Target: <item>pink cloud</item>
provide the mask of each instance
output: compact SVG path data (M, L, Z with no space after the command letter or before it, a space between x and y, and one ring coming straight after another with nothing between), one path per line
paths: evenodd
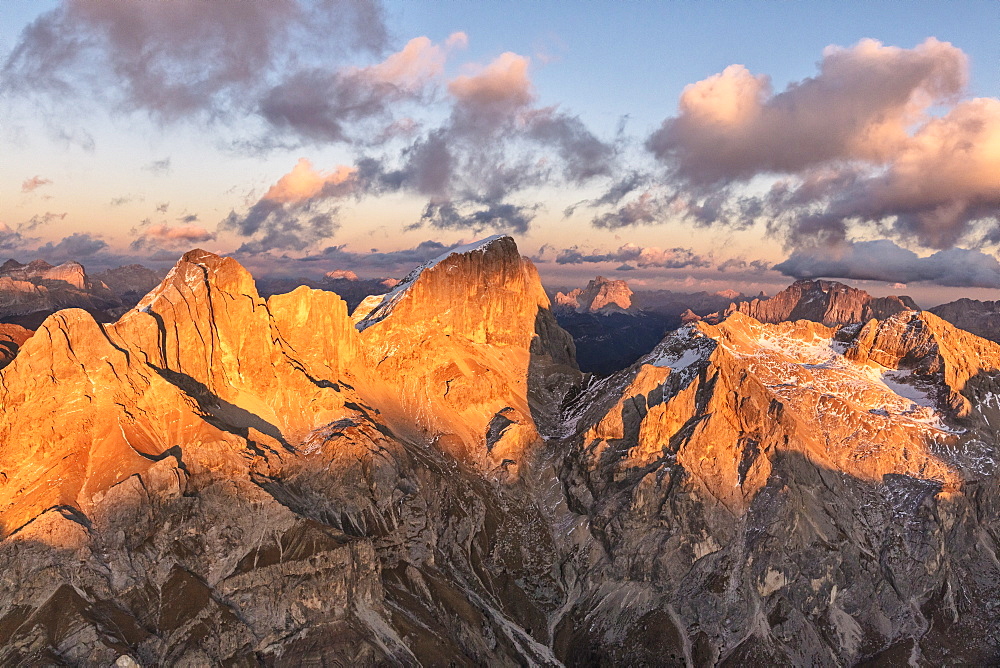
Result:
M529 58L510 52L505 52L475 74L458 76L449 83L448 90L460 104L478 108L488 107L512 110L527 106L533 99L532 85L528 75Z
M186 247L215 239L215 234L202 227L194 225L181 225L173 227L165 224L157 224L144 229L142 233L132 244L133 249L158 246L165 246L173 248Z
M791 247L844 243L857 228L893 234L903 241L941 250L960 244L1000 243L1000 99L961 99L967 85L969 62L964 52L949 43L930 38L911 49L887 46L868 38L849 48L830 46L824 52L817 74L774 93L770 79L737 64L685 88L679 99L678 112L649 137L645 146L667 167L664 183L593 219L594 224L608 228L663 220L656 214L667 211L700 224L746 225L765 219L771 232L781 232ZM758 176L773 179L766 195L748 194L742 187ZM607 196L597 203L619 201Z
M760 172L790 173L832 160L842 159L881 163L892 158L909 139L908 128L927 117L928 106L953 101L966 85L968 60L963 52L949 43L930 38L911 50L888 46L867 38L851 48L827 47L817 76L789 85L785 91L774 95L769 77L750 73L743 65L731 65L722 72L686 87L680 97L678 115L665 121L647 144L657 158L676 160L679 176L703 184L735 178L748 178Z
M21 189L22 193L30 193L41 187L52 183L51 179L44 178L37 175L25 180L22 184Z
M433 44L429 38L422 36L410 40L402 50L387 57L382 63L357 70L356 74L374 81L399 87L412 92L417 92L431 79L441 74L449 51L454 48L464 48L467 44L467 36L463 33L459 32L451 35L443 46Z
M357 171L354 167L340 166L329 172L321 172L315 169L307 158L301 158L289 173L284 175L268 190L263 199L281 203L295 203L309 200L321 195L345 194L350 191L352 180Z

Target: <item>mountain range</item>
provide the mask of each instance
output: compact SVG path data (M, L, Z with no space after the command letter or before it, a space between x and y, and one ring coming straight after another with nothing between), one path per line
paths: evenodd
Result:
M100 323L84 309L67 308L49 315L0 375L0 656L3 665L922 665L990 665L1000 660L1000 489L995 479L1000 402L1000 346L900 300L857 308L834 283L818 287L837 308L791 309L820 319L766 323L737 308L716 323L696 320L669 333L635 363L602 377L579 371L573 338L560 327L535 269L506 235L444 253L352 310L333 292L302 287L263 299L249 273L234 260L198 250L185 254L161 282L113 323ZM871 316L862 323L821 322L844 313Z

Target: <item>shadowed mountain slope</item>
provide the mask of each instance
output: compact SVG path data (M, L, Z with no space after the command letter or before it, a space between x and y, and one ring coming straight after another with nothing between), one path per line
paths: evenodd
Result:
M726 665L991 664L1000 659L1000 580L996 426L1000 424L1000 346L953 327L930 313L907 310L846 328L805 321L768 324L737 312L718 325L696 322L669 335L636 364L600 380L586 380L575 367L573 341L555 322L534 268L507 236L456 249L418 268L390 292L370 299L351 315L338 295L304 287L262 300L249 274L235 261L201 251L187 252L165 279L116 323L103 325L79 309L51 315L0 377L0 660L5 664L111 665L125 656L143 665Z

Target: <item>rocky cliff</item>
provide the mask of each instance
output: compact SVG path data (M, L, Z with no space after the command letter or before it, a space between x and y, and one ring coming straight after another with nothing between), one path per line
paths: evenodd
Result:
M996 424L1000 424L1000 348L926 313L907 310L846 328L805 321L768 325L739 312L717 325L696 321L668 336L635 365L604 378L583 380L574 366L572 341L554 322L535 270L509 237L494 237L436 258L352 314L335 294L303 288L263 300L237 262L197 250L185 255L162 283L115 324L102 325L79 309L53 314L0 374L0 654L3 664L152 665L988 665L1000 661L1000 526Z
M106 270L94 275L93 282L104 285L121 300L123 304L131 306L138 302L142 297L157 286L162 281L162 275L142 265L136 264L131 264Z
M555 303L557 307L582 313L593 313L597 312L606 313L626 311L631 309L633 292L628 286L626 281L609 279L599 275L583 289L577 288L567 293L558 292L555 297Z
M909 297L889 297L875 298L866 292L834 281L816 280L800 280L772 297L732 304L723 314L716 314L710 319L717 322L730 313L739 312L752 317L762 322L775 323L786 321L809 320L828 325L839 325L864 322L872 318L885 318L899 312L918 308Z
M120 304L120 300L102 282L90 280L81 264L71 261L55 266L41 260L36 260L26 265L9 259L0 268L0 317L21 316L38 312L51 312L62 308L73 307L97 310L112 308Z
M988 601L998 594L995 523L981 514L993 512L997 491L993 476L997 459L993 393L1000 373L1000 347L958 332L932 315L908 312L859 328L837 330L806 322L765 325L736 313L718 327L699 323L673 334L636 367L589 389L576 403L575 432L582 433L579 454L568 457L565 473L571 506L586 514L610 561L563 623L567 662L812 665L987 663L996 659L998 639ZM623 589L630 594L628 607L603 605L600 597ZM624 642L609 648L609 635ZM975 407L963 414L962 399Z
M929 311L959 328L992 341L1000 341L1000 301L983 301L964 298L955 301L933 307Z

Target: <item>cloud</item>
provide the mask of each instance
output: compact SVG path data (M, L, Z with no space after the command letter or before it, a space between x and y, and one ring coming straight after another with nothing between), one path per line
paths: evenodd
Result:
M357 275L354 271L339 269L326 272L324 276L329 279L334 280L344 280L355 281L359 280Z
M229 230L249 240L240 248L240 252L263 252L273 250L303 250L315 243L331 237L339 226L336 220L338 208L330 203L353 193L357 185L355 168L340 166L329 172L319 172L308 159L301 158L293 168L270 187L263 197L242 213L232 211L220 224L220 229Z
M756 260L750 261L740 258L732 258L722 262L717 266L717 270L721 272L762 273L769 271L772 267L772 263L764 260Z
M798 278L835 278L859 280L876 280L891 283L904 283L925 282L950 287L967 287L1000 288L1000 263L995 256L973 249L955 248L938 251L924 258L888 240L849 242L837 246L795 250L785 261L775 265L774 269L787 276Z
M743 227L762 221L791 248L843 243L857 231L873 231L928 248L943 249L962 244L1000 243L1000 99L964 99L969 66L966 54L951 44L931 38L913 48L898 48L867 39L851 47L827 47L816 75L775 91L769 78L737 64L685 88L679 99L677 114L667 119L644 143L660 174L613 184L604 196L581 204L595 209L593 225L610 229L683 220L699 225Z
M426 206L419 222L410 228L416 228L426 224L439 229L469 230L478 233L486 229L498 229L521 233L527 232L537 206L520 206L503 202L487 202L478 207L474 204L456 205L450 202L431 202Z
M21 188L21 193L30 193L41 187L53 183L50 179L36 175L23 181Z
M357 169L345 166L339 166L330 172L323 173L314 169L311 162L305 158L300 158L295 167L269 188L263 199L284 204L299 203L319 198L336 197L348 194L353 186L353 178Z
M172 227L165 224L158 224L145 228L142 232L130 245L131 250L162 249L186 249L214 239L216 235L199 226L188 224Z
M103 101L146 112L164 121L175 120L197 114L214 115L245 107L247 100L255 99L263 82L281 79L300 59L335 55L346 50L380 52L388 40L379 4L363 0L276 1L264 2L205 2L201 0L174 0L170 2L105 2L101 0L64 0L58 7L42 14L24 30L0 71L3 87L16 93L37 92L105 98L110 89L114 97Z
M448 84L448 90L456 100L456 109L459 116L459 122L477 125L492 121L501 123L515 112L528 106L534 99L531 82L528 76L529 58L510 52L505 52L489 64L473 74L458 76Z
M407 249L392 251L380 251L374 248L367 252L348 251L345 245L329 246L318 252L297 258L265 252L253 253L236 253L241 262L257 275L285 275L292 276L313 271L316 265L339 267L342 272L346 266L356 273L378 276L394 275L399 276L407 274L416 266L433 259L467 242L461 240L453 244L444 244L438 241L428 240Z
M651 191L645 191L637 198L612 211L604 213L595 217L592 222L593 226L600 228L614 229L644 224L653 224L663 221L667 205Z
M358 161L359 179L368 193L401 190L428 197L423 214L411 227L429 226L441 229L459 229L479 232L487 229L522 233L529 229L539 206L516 201L526 190L544 185L585 184L593 179L610 177L615 171L617 147L596 137L578 118L553 107L535 107L536 97L530 77L530 59L508 51L484 66L471 67L448 83L447 89L451 99L451 112L445 123L424 133L401 151L397 159L370 156Z
M27 232L32 231L40 226L48 224L56 220L64 220L67 216L69 212L58 213L46 212L43 214L35 214L28 220L18 226L18 230Z
M629 269L640 268L686 268L711 266L711 260L687 248L673 248L663 249L656 247L643 247L633 244L626 244L613 251L603 252L599 251L583 252L576 246L561 250L556 255L554 261L558 264L576 264L613 262L627 264Z
M145 197L141 195L134 195L130 194L112 198L109 202L109 206L114 207L120 207L136 201L141 202L145 200Z
M530 188L555 183L579 184L612 174L617 151L615 146L599 140L576 118L551 107L537 108L529 74L529 58L506 52L485 66L471 68L448 83L451 111L443 123L418 134L396 154L362 155L352 167L340 166L324 173L304 158L243 213L234 210L221 227L255 240L246 248L304 250L336 229L336 202L348 196L363 197L401 191L427 198L421 216L407 227L412 230L423 227L478 232L492 230L524 233L529 229L540 205L516 201L517 196ZM406 48L373 67L322 75L324 82L340 84L356 76L366 80L364 95L377 93L379 83L391 82L393 91L419 90L427 77L439 74L447 46L465 42L464 34L456 34L441 48L424 39L413 40ZM324 97L322 113L310 114L310 123L337 105L337 94ZM289 104L296 94L289 89L280 95L282 105ZM312 96L322 81L302 86ZM345 115L333 112L328 122L339 124ZM328 140L342 132L330 124ZM283 245L270 247L262 240L266 236L269 242ZM280 228L281 234L268 234Z
M169 156L159 160L152 161L144 165L142 169L156 176L162 176L170 173L171 167L171 159Z
M382 269L402 269L408 272L416 265L422 264L438 257L448 251L459 246L463 243L447 244L431 240L427 240L411 248L385 252L374 249L367 253L352 252L344 250L345 246L336 246L328 247L311 259L333 260L342 265L346 265L356 267L370 267Z
M71 260L81 261L95 254L108 248L108 244L103 240L88 233L74 233L57 242L49 242L39 247L36 251L37 255L55 263Z
M921 117L928 105L953 101L963 88L967 78L967 59L960 49L932 38L912 49L885 46L869 38L850 48L830 47L825 50L818 75L790 85L785 91L774 95L768 76L751 74L743 65L731 65L720 73L686 87L680 97L678 116L667 119L646 143L656 158L670 162L679 178L694 184L708 186L748 179L760 173L794 173L835 160L862 160L879 165L892 158L909 140L907 128Z
M23 247L25 240L21 233L5 223L0 222L0 250L17 250Z
M392 118L392 107L402 102L422 99L429 83L442 72L448 51L453 47L463 45L467 41L463 33L456 33L443 45L435 45L426 37L414 38L400 51L387 57L383 62L364 68L346 67L333 71L325 67L302 69L292 74L263 94L259 103L259 114L275 128L297 137L319 142L342 142L367 143L368 136L357 136L352 129L355 124L374 119L384 120L380 136L384 142L406 128L406 124L400 126ZM370 128L361 127L360 131L370 134Z
M231 230L249 239L238 248L237 253L262 253L274 250L290 250L301 251L320 241L331 238L339 227L336 208L322 211L311 211L307 208L293 207L286 207L278 202L262 199L251 207L247 214L241 215L233 212L220 223L220 229Z
M68 104L86 100L118 111L143 113L157 123L194 122L212 125L218 140L239 150L262 152L278 148L343 144L355 154L357 177L350 180L353 195L360 197L399 191L425 198L424 214L412 224L447 229L527 231L539 208L524 195L539 186L582 185L617 174L618 145L598 138L578 117L557 106L540 106L530 77L531 59L508 51L483 64L466 64L458 75L444 81L445 64L469 42L465 33L454 33L440 44L419 36L391 52L380 5L373 0L279 0L247 3L182 0L161 3L64 0L26 28L0 68L0 90L21 101L45 97ZM337 227L330 195L305 191L286 202L277 194L227 218L223 225L262 249L264 237L288 249L304 249ZM150 174L168 173L170 157L145 165ZM323 189L337 185L326 179Z

